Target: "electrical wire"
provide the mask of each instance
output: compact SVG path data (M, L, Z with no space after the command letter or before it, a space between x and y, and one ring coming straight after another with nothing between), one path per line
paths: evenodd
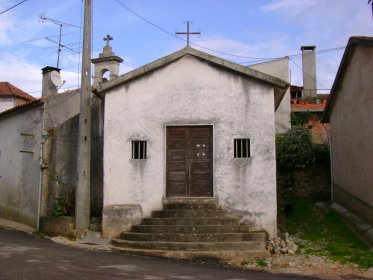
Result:
M8 11L22 4L28 0L24 0L20 2L5 10L1 12L0 11L0 15L3 14Z
M189 44L203 49L224 55L233 57L249 59L253 59L256 62L261 62L275 60L287 57L292 58L290 57L295 57L303 55L301 54L294 54L285 56L277 57L254 57L238 55L220 51L210 48L206 47L202 45L191 42ZM115 0L117 3L130 12L145 22L149 24L155 28L171 36L172 37L182 41L187 42L187 40L176 35L170 32L156 24L147 19L126 5L121 1L119 0ZM335 48L327 49L319 51L316 51L316 53L320 53L338 50L343 49L345 49L345 47L337 47ZM241 64L245 64L245 62L243 63L239 63Z
M305 71L304 70L301 66L299 66L292 58L288 59L298 68L303 72L301 73L303 73L314 81L323 88L320 89L327 90L327 87L322 84L321 83L317 81L317 79L310 74Z

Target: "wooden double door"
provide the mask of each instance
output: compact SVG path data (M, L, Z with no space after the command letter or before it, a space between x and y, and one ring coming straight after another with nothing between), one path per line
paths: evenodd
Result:
M166 166L167 170L166 179L166 195L169 197L173 196L184 197L211 197L213 194L213 182L212 178L213 162L213 133L212 126L182 126L180 127L167 127L167 161Z

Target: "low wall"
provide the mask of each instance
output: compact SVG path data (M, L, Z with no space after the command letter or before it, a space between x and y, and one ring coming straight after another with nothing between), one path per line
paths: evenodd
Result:
M40 218L40 226L39 231L50 234L55 234L67 236L75 236L74 217L68 217L64 216L58 217L49 216L45 216Z
M290 203L292 199L296 198L317 200L322 201L329 201L331 198L330 169L330 165L325 163L309 167L302 170L295 170L287 172L277 172L277 184L278 204L279 212L285 206L283 205Z

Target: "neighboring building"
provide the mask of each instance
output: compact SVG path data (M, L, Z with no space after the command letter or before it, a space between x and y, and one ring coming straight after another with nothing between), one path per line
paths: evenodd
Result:
M0 82L0 113L7 110L12 108L26 103L35 100L35 98L13 85L8 82Z
M328 100L323 118L323 123L330 123L332 174L332 184L333 200L347 208L369 222L373 224L373 174L372 170L373 162L373 148L372 144L373 134L373 97L372 93L373 83L372 75L373 71L373 37L350 37L340 65Z
M268 74L283 80L290 83L290 79L289 74L290 73L289 66L289 58L287 57L286 57L266 62L253 65L250 65L249 68ZM286 133L291 127L290 117L291 113L290 103L290 86L284 96L279 106L276 110L275 117L275 128L276 134Z
M154 211L162 209L162 199L172 197L214 197L219 205L240 216L242 222L250 225L252 230L264 230L272 237L277 235L276 169L275 148L275 112L288 88L288 83L282 80L191 48L187 47L183 49L98 86L97 93L105 98L104 121L104 188L103 233L107 236L116 236Z
M315 95L311 98L303 98L302 94L303 92L303 87L295 86L292 85L290 90L291 96L291 114L294 115L299 114L297 115L303 114L309 118L305 126L310 129L312 133L312 139L313 143L318 144L328 144L328 136L327 129L329 128L329 124L322 124L321 121L325 107L328 96L327 94L319 94Z
M291 108L292 119L308 117L308 122L304 125L312 131L312 141L316 144L328 144L328 139L327 130L328 126L324 127L321 121L326 102L328 95L324 94L318 94L317 89L316 62L316 46L301 46L302 56L303 86L292 85L290 88Z
M68 214L74 214L74 200L77 176L76 170L77 162L79 98L79 90L73 90L58 94L57 89L51 82L51 72L60 70L52 67L44 67L43 72L43 83L42 98L13 108L0 113L0 218L9 219L29 225L36 229L44 229L39 227L40 218L51 215L59 207ZM102 206L102 161L101 136L98 128L101 120L98 120L97 104L101 102L95 97L92 109L93 129L92 138L91 212L93 216L101 216Z

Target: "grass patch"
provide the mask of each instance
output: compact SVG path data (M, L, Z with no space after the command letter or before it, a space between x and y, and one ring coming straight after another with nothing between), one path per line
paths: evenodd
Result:
M292 201L293 211L287 215L284 221L284 229L292 235L297 236L305 242L299 247L303 247L304 251L309 254L326 256L333 260L343 263L353 263L365 268L373 267L373 253L369 246L364 243L345 223L341 216L337 213L329 209L322 209L315 206L313 201Z
M268 263L263 259L256 259L255 261L249 262L242 262L241 265L246 266L250 266L252 265L257 266L262 268L267 267L268 267Z

